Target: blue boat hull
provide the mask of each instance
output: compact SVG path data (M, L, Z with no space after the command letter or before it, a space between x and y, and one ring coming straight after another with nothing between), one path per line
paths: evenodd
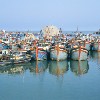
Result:
M38 55L37 53L38 56L36 58L36 53L35 50L32 54L32 58L35 60L47 60L47 52L45 51L38 51Z

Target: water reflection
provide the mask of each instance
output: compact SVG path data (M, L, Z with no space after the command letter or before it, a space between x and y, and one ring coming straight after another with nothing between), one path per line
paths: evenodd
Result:
M67 71L68 71L68 64L66 60L64 61L58 61L60 62L56 61L50 61L49 64L49 72L52 74L57 76L62 75Z
M31 66L29 66L29 68L30 72L41 73L39 72L44 72L48 67L48 61L44 60L46 61L35 61L31 62Z
M95 51L91 51L89 52L90 56L91 59L100 61L100 52Z
M90 52L90 61L95 64L98 68L100 71L100 52L95 51L91 51L93 52Z
M30 65L30 63L23 63L25 64L21 64L13 65L13 64L5 66L0 67L0 73L14 74L19 74L24 73L24 71L28 68L26 67Z
M79 75L86 74L88 72L89 68L89 66L88 61L70 61L70 67L72 72L76 74L74 75Z

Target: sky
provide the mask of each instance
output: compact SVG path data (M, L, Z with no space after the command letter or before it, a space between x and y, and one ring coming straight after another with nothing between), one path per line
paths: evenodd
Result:
M48 25L53 25L59 27L57 28L62 28L62 30L67 31L76 31L78 25L79 30L86 31L95 31L99 30L100 26L100 0L0 0L0 29L3 29L12 31L24 31L28 30L35 31L39 31L44 27Z

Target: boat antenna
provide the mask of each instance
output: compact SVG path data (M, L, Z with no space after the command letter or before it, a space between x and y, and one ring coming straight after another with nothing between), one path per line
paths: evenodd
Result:
M62 33L62 29L60 27L59 33L60 31L60 35Z
M78 25L77 27L77 34L78 32Z

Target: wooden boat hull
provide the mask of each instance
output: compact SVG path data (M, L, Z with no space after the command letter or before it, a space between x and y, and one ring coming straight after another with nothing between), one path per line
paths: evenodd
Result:
M81 49L77 48L78 49L73 49L71 52L71 59L74 60L87 60L88 56L88 51L86 50Z
M87 73L89 69L89 66L88 61L72 61L74 60L70 61L70 67L72 72L76 74L74 75L81 75Z
M0 66L2 66L6 65L6 63L1 61L0 62Z
M68 63L65 59L64 61L58 61L60 62L56 61L50 61L49 64L49 72L54 75L58 76L59 75L63 75L67 70L68 72Z
M17 64L29 62L28 60L13 60L15 61L11 63L16 64Z
M58 60L56 61L62 60L66 60L67 59L67 55L68 55L66 51L60 51L59 49L59 54L57 54L57 50L53 49L55 50L51 50L50 53L50 59L53 60Z
M40 49L36 55L36 51L35 50L32 54L32 58L35 60L47 60L47 52L45 51L40 51Z
M27 56L14 56L14 57L10 59L10 60L12 64L16 64L28 62L31 60L28 58L25 57Z
M3 66L11 64L11 63L12 62L8 61L4 60L6 61L0 61L0 66Z

